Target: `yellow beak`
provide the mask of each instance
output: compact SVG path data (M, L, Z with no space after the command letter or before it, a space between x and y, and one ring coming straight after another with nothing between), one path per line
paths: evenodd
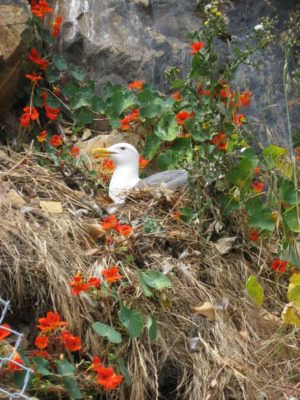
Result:
M96 148L91 151L92 156L97 159L101 158L105 158L112 154L116 154L115 153L105 148Z

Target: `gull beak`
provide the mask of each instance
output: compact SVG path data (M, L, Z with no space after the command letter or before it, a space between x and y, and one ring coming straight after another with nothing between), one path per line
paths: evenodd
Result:
M92 156L97 159L101 158L105 158L108 157L113 154L117 154L116 153L106 148L96 148L91 151Z

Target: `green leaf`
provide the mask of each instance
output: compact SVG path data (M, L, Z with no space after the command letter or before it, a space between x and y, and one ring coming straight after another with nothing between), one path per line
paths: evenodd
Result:
M153 294L152 291L148 288L147 284L144 282L143 277L141 271L137 271L138 278L142 288L143 293L146 297L150 297L154 295Z
M154 341L156 339L157 335L157 324L156 320L154 316L150 314L147 318L147 325L148 334L150 341Z
M105 112L105 107L106 107L105 103L100 97L95 95L92 99L92 107L93 111L97 112L98 113L104 114Z
M260 161L260 160L256 152L250 147L247 148L242 152L243 156L247 158L251 161L253 169L259 165Z
M147 134L144 148L143 153L143 157L148 160L151 160L155 155L157 151L160 147L161 143L161 141L157 136L152 133L148 134Z
M50 65L46 72L46 78L50 83L53 82L57 82L60 78L60 73L54 68Z
M84 80L86 76L86 72L84 70L77 66L72 65L70 69L70 72L72 76L80 82Z
M290 205L296 205L299 200L298 197L297 192L295 189L293 182L290 181L282 178L279 183L279 193L282 200Z
M279 159L286 156L287 152L287 149L278 146L272 145L270 145L265 148L264 147L263 154L265 159L267 163L268 168L271 169L275 168Z
M50 94L48 93L47 97L46 102L47 105L53 108L60 108L61 104L57 99Z
M252 165L251 161L247 158L243 157L237 165L232 168L231 169L228 174L228 177L231 183L238 186L249 186L251 181L252 173Z
M157 290L163 290L163 289L172 287L172 283L170 279L159 271L149 269L149 270L141 272L143 279L143 280L148 286Z
M56 54L54 54L52 58L52 61L56 68L60 71L64 71L68 69L68 64L64 57L60 55Z
M287 261L292 264L296 267L300 267L300 243L298 242L291 242L293 243L289 243L282 251L279 255L279 259L281 259Z
M261 306L264 300L264 295L262 286L258 283L256 277L252 274L247 281L246 284L246 290L248 295L254 304L258 306Z
M81 107L81 108L74 111L73 116L76 121L84 125L86 124L90 124L93 121L94 115L93 111L85 107Z
M52 374L50 370L49 372L50 365L49 361L44 358L40 356L36 357L35 357L32 359L34 366L35 371L39 374L43 376L47 376Z
M292 207L291 207L285 211L282 215L283 220L290 230L294 232L300 233L300 217L296 206Z
M170 170L168 169L176 168L178 164L179 156L177 152L172 148L166 151L159 154L158 159L158 163L161 170Z
M39 28L39 33L41 37L44 42L51 45L52 44L55 42L54 38L52 37L48 29Z
M66 83L63 88L63 93L65 97L71 98L77 96L81 89L79 84L75 81L70 81Z
M158 122L155 126L154 130L154 134L162 140L165 141L171 141L175 139L177 137L179 128L174 114L172 113L167 113L162 115Z
M92 327L96 333L100 336L105 337L112 343L118 344L122 342L122 338L121 335L115 328L108 325L104 324L100 322L95 322L92 326Z
M253 214L249 216L248 223L250 227L256 228L264 230L273 231L275 228L275 222L272 217L272 213L270 209L263 209L256 212L253 213Z
M134 105L137 103L136 97L134 93L127 91L121 90L114 93L111 100L113 109L118 115L121 115L125 110Z
M246 203L246 208L249 215L251 216L257 213L257 212L261 212L264 207L264 205L263 203L260 195L257 195L257 196L250 198Z
M293 274L290 279L290 283L288 289L287 296L289 301L294 303L296 307L298 307L300 310L300 273L296 273L298 274Z
M132 338L138 338L141 334L143 330L144 324L144 320L143 316L140 312L136 310L132 310L124 306L123 305L118 313L120 322L121 322L123 326L127 329L128 335Z
M119 358L117 361L117 364L119 371L124 378L124 382L126 386L128 386L132 384L132 381L128 370L123 359Z
M55 363L57 368L58 374L60 374L62 377L63 384L69 395L71 400L76 400L83 399L83 397L76 380L74 377L74 375L76 371L75 367L70 363L66 360L65 359L61 360L56 360Z
M185 81L181 79L176 79L178 80L172 81L171 86L174 89L184 89L185 87Z
M235 211L240 209L241 205L239 201L231 194L224 194L220 196L220 201L221 205L224 210L224 212L223 210L225 216L228 216Z
M163 110L164 101L159 96L157 93L152 91L148 88L146 88L139 93L137 97L141 107L140 108L140 113L141 117L148 119L151 119L155 117L159 113Z

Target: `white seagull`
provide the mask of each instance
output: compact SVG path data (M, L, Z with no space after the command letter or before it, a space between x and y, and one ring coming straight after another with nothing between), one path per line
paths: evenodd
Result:
M140 188L150 186L158 187L162 184L170 190L175 190L180 187L184 186L187 182L188 174L184 169L174 170L170 170L154 174L146 178L142 179L139 178L139 154L135 147L127 143L118 143L106 148L96 148L92 150L92 155L96 158L110 158L115 164L115 169L109 184L109 197L116 203L124 203L127 191L132 188Z

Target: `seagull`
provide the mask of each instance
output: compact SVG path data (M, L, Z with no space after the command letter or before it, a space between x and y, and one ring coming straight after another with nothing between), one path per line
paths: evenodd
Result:
M119 204L124 203L126 196L126 192L130 189L135 188L158 187L162 185L171 190L175 190L187 184L188 172L182 169L160 172L143 179L139 179L139 154L136 148L130 144L126 143L118 143L106 148L94 148L92 151L92 155L96 158L110 158L115 164L115 169L109 184L109 196L115 203Z

